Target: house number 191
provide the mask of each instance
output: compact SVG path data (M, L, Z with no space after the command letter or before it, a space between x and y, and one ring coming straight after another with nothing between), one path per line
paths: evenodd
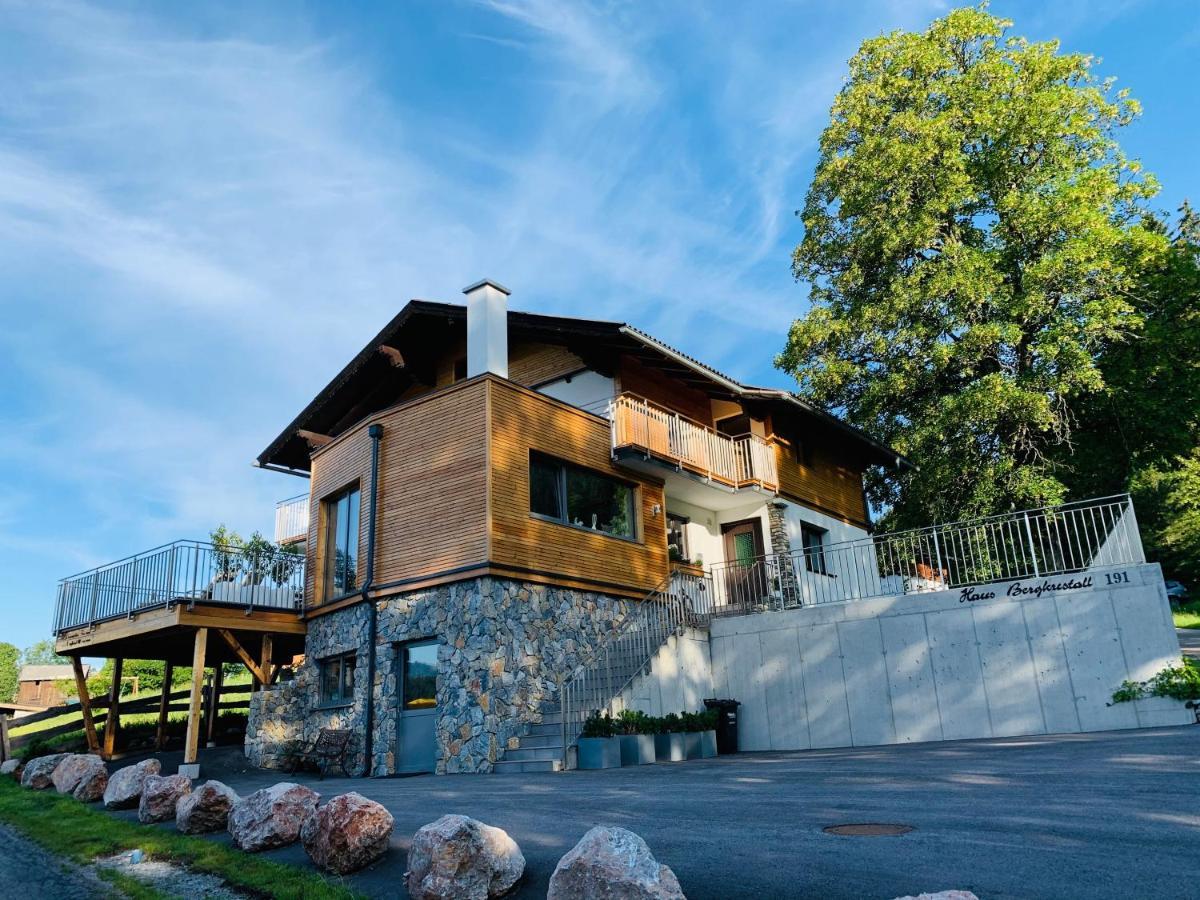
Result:
M1105 573L1106 585L1125 584L1130 583L1130 578L1128 572L1117 572L1113 573Z

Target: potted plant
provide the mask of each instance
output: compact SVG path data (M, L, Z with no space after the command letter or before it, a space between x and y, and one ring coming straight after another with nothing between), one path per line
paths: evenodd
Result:
M701 758L701 735L702 727L697 714L685 711L680 714L683 730L685 758L690 760Z
M719 721L719 711L715 709L707 709L697 714L702 728L701 733L701 758L715 758L718 754L716 728Z
M624 710L619 713L614 722L619 737L621 762L621 766L632 766L652 764L656 761L654 734L646 728L650 717L643 712L635 710Z
M656 761L681 761L686 759L684 739L681 720L676 714L672 713L654 720Z
M621 766L621 748L619 738L614 737L615 731L614 722L610 715L598 711L591 714L585 722L578 744L577 755L577 767L582 770L592 770Z

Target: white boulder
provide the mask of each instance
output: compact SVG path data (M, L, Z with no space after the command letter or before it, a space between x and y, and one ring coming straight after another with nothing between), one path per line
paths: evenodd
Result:
M623 828L608 826L598 826L591 829L559 862L550 880L547 900L576 900L580 898L604 897L613 900L683 900L684 896L676 877L670 867L658 863L641 837Z
M407 891L414 900L449 900L456 897L465 900L484 900L501 896L512 889L524 874L525 860L517 844L503 830L462 815L446 815L418 830L408 853Z
M228 829L236 846L245 851L259 851L287 845L295 842L305 821L316 811L319 801L319 794L300 784L282 782L261 790L239 800L230 811Z
M145 781L150 775L158 775L161 771L161 764L157 758L149 758L131 766L124 767L110 774L103 796L104 804L107 809L124 809L138 806Z

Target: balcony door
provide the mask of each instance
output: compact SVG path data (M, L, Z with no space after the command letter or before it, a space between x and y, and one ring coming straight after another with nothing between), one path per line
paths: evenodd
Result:
M767 581L764 559L764 545L761 518L755 518L722 525L726 565L722 569L724 584L718 587L724 594L726 603L741 606L752 606L762 601L766 594Z
M399 689L400 717L397 739L397 773L411 774L435 771L437 755L436 728L438 714L436 683L438 671L438 642L434 640L403 644L398 648L400 669Z

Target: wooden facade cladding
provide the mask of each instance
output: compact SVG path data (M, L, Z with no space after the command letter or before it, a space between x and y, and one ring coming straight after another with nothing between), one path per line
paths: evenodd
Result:
M357 584L365 581L370 495L370 443L367 425L378 422L384 426L379 465L375 585L412 580L454 569L485 564L487 548L486 507L486 381L474 378L425 395L385 411L347 432L312 457L310 532L306 544L309 568L306 600L311 607L332 598L321 597L326 552L319 537L324 529L325 499L356 483L361 490Z
M503 380L491 380L491 562L519 573L564 578L574 586L587 586L624 593L644 594L656 588L668 572L663 489L659 481L614 465L612 460L609 422L569 405ZM536 451L600 472L635 486L636 533L632 541L536 518L530 516L530 451Z
M714 425L712 400L703 392L683 384L659 371L646 366L630 356L623 356L618 371L618 391L630 393L672 410L709 428Z
M798 461L792 446L777 441L779 490L783 496L863 528L871 528L863 491L864 464L839 455L834 445L809 438L804 463Z
M564 346L544 343L519 343L510 348L509 371L509 379L517 384L533 387L577 372L586 367L583 360Z
M504 379L487 375L443 387L373 416L313 454L306 601L311 609L339 599L323 597L325 500L356 484L361 490L357 583L365 581L370 499L370 424L383 424L380 458L374 589L383 593L489 573L640 597L656 587L667 574L664 503L661 482L617 468L611 460L609 427L605 420ZM532 449L625 481L636 487L637 536L627 540L538 519L530 515L529 457Z

